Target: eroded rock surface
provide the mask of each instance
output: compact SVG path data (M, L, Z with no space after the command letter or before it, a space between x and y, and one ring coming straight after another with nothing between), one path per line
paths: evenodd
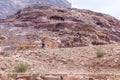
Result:
M50 6L45 6L37 5L38 4L30 6L18 11L17 13L10 16L0 21L3 26L1 28L5 30L9 33L9 35L3 34L9 37L10 35L10 38L8 39L6 39L10 46L12 40L14 44L30 44L28 43L29 41L31 46L31 41L34 45L34 48L37 42L37 47L40 43L41 38L45 38L47 47L57 48L58 47L77 47L82 46L97 45L101 45L115 43L120 42L120 21L113 17L109 15L104 14L95 12L88 10L82 10L78 9L70 8L69 9L56 7ZM9 28L5 29L5 25L9 26ZM3 40L5 46L5 39L4 41ZM21 41L23 43L18 43ZM17 40L15 39L19 39L19 41ZM34 43L35 41L35 45Z

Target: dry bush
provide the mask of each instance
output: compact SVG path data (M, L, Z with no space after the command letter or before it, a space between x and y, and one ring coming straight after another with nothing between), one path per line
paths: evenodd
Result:
M96 51L96 54L98 58L101 57L103 57L106 53L102 48L98 48Z
M15 72L20 73L26 72L27 68L28 68L28 64L22 62L22 63L17 64L15 67Z

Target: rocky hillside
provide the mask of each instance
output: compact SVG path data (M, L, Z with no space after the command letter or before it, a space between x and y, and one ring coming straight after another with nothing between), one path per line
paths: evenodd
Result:
M71 7L71 3L70 3L66 0L0 0L0 18L4 18L9 15L14 13L20 9L22 9L22 8L32 4L36 4L47 5L60 6L58 7L70 8Z
M109 15L104 14L95 12L88 10L83 10L71 8L68 9L64 8L54 7L50 6L32 5L34 6L30 6L18 11L17 13L10 16L5 19L2 19L1 22L1 27L0 32L2 37L6 37L6 39L2 40L1 43L2 46L13 46L17 47L18 46L27 47L31 45L32 46L37 47L40 45L40 41L43 39L45 39L46 45L48 47L54 48L61 47L77 47L81 46L98 45L110 44L120 42L120 21Z
M0 72L3 73L8 72L6 73L11 73L15 72L15 67L17 64L22 62L28 64L27 72L26 73L34 74L39 73L39 75L50 74L48 75L56 74L60 74L60 75L72 73L75 74L84 74L82 77L88 74L90 74L94 79L92 80L107 80L105 79L114 80L118 80L120 79L119 73L120 73L120 44L110 44L112 45L96 46L91 46L74 48L70 48L62 49L64 48L58 49L48 49L50 48L42 49L27 50L25 51L21 50L16 52L14 51L7 51L0 53L0 59L1 63L0 68ZM104 53L103 57L97 57L97 49L101 49ZM82 80L90 80L88 79L79 79ZM86 76L86 78L90 77L91 76ZM69 80L75 80L73 79L66 79ZM95 77L96 73L98 75ZM46 80L50 80L52 79L48 79ZM47 79L42 79L45 80ZM117 74L118 76L116 76ZM3 80L5 80L4 78ZM29 78L28 80L30 80ZM34 80L33 78L32 80ZM79 80L78 78L77 80ZM15 75L14 76L15 78ZM109 79L110 78L112 79Z
M120 75L113 75L115 74L119 74L120 72L120 43L119 45L120 39L120 21L109 15L96 12L95 12L88 10L69 8L62 8L50 6L42 6L38 4L30 6L29 6L20 10L14 14L9 16L5 19L0 19L0 62L1 60L0 71L1 73L8 72L8 73L12 72L17 72L15 68L18 63L26 63L28 67L26 69L28 73L38 73L39 75L50 74L60 74L57 79L55 78L54 80L109 80L118 80L120 79ZM83 74L80 78L76 78L68 76L68 77L61 79L60 75L66 74L70 74L68 73ZM16 74L14 76L6 75L0 75L1 80L5 80L9 79L5 77L14 77L14 79L19 79L20 75ZM41 79L41 78L36 80L53 80L54 76L50 77L49 79L49 77ZM26 79L31 80L35 80L35 78L28 76L24 76ZM45 44L45 48L41 48L41 41L44 40ZM101 73L101 75L97 74L97 78L94 73ZM85 79L81 79L84 77L85 75ZM36 77L35 75L32 76ZM100 46L95 46L98 45ZM86 74L88 73L89 75ZM90 74L93 73L92 75Z

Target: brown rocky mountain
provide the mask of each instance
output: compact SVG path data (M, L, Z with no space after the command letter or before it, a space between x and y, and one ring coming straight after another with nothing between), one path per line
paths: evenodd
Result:
M1 35L6 37L6 39L2 40L1 43L2 46L13 46L17 47L18 45L20 46L24 44L24 46L29 44L30 45L34 45L34 47L38 46L40 43L41 39L43 39L44 38L47 44L47 46L52 48L59 47L77 47L81 46L98 45L108 44L120 42L120 21L113 17L109 15L91 11L90 10L86 10L70 8L60 8L51 6L47 6L33 5L34 6L30 6L18 11L17 13L10 16L5 19L2 19L1 22ZM8 33L3 33L6 31Z
M0 74L0 79L3 80L8 80L9 77L12 80L22 79L31 80L119 80L120 78L119 74L120 72L120 43L119 45L120 39L120 21L109 15L104 14L87 10L83 10L71 8L65 9L67 8L60 8L51 6L47 6L33 5L34 6L30 6L18 11L17 13L10 16L5 19L1 19L0 22L0 59L1 63L0 68L0 72L3 74ZM16 65L17 65L22 62L23 63L29 64L28 65L26 73L20 74L14 74ZM42 40L44 39L46 43L46 47L42 49L41 46L41 40ZM59 76L63 76L70 73L75 74L78 76L71 75L73 76L67 76L63 77L63 79ZM102 52L102 57L98 57L99 52L101 54ZM98 46L90 46L92 45L100 45ZM102 45L104 44L109 44L107 45ZM84 47L79 47L81 46L86 46ZM51 48L55 48L56 49L51 49ZM7 71L8 75L6 73ZM115 44L112 43L117 43ZM72 47L70 48L67 47ZM8 73L13 73L11 74ZM33 74L35 73L36 75ZM40 76L43 75L42 77ZM35 78L40 78L38 79Z
M58 6L59 7L70 8L71 7L71 3L66 0L0 0L0 20L2 18L6 18L7 16L12 14L19 10L20 9L21 9L27 6L35 4L46 5Z

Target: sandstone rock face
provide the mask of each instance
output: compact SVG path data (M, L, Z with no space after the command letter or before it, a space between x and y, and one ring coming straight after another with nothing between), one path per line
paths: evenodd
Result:
M0 18L3 18L11 14L16 12L18 10L29 5L34 4L49 5L58 6L59 7L70 8L71 7L71 3L70 3L66 0L0 0Z
M7 30L9 34L7 35L5 32L4 34L2 33L2 35L7 36L10 38L3 41L1 42L4 42L0 44L5 45L5 43L14 46L14 44L17 45L21 42L19 46L21 47L21 45L24 47L24 48L29 46L29 45L34 44L37 46L40 45L40 41L44 36L45 38L46 46L49 47L55 48L58 47L77 47L82 46L97 45L101 45L115 43L120 42L120 21L109 15L104 14L95 12L88 10L82 10L70 8L69 9L56 7L50 6L44 6L38 5L37 4L25 8L19 11L13 15L7 17L6 19L0 21L3 26L1 30L1 32L2 32L7 29ZM26 45L23 46L23 44L28 44ZM5 27L6 24L8 27ZM36 44L36 42L38 42L37 45ZM20 40L15 40L18 39Z

